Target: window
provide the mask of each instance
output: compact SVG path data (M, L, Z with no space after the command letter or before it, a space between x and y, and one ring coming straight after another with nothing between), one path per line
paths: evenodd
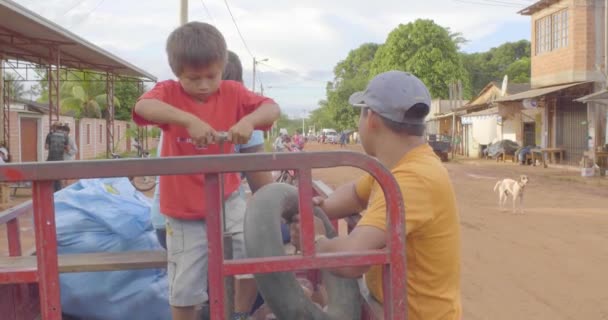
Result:
M103 142L103 125L99 125L99 135L98 142L101 143Z
M535 51L537 55L569 46L568 45L568 11L565 9L539 19L535 23L535 36L536 46Z
M91 144L91 126L92 125L88 124L86 126L86 144L89 145Z

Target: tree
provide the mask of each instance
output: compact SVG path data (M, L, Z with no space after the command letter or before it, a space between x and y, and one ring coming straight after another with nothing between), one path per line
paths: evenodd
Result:
M61 111L78 118L86 117L91 118L100 118L107 115L107 98L105 77L97 73L90 73L85 70L80 72L71 72L67 74L67 78L62 82L60 90L61 98L60 103ZM115 95L114 100L115 109L120 108L120 102Z
M26 91L23 82L19 81L18 82L19 78L15 74L11 73L4 73L4 83L9 92L9 99L12 101L20 99L25 95Z
M355 127L359 115L359 111L351 106L348 101L349 97L355 92L364 90L370 78L372 63L379 47L379 44L367 43L362 45L358 48L350 51L346 59L339 62L334 69L334 81L329 83L326 88L327 96L327 100L320 105L322 109L327 109L317 113L317 117L325 122L328 127L333 127L339 130L349 129ZM326 117L330 115L331 122Z
M115 84L114 90L114 94L116 98L120 101L120 108L115 108L115 119L127 121L131 119L131 111L138 99L141 94L138 83L133 81L123 81L117 80Z
M107 91L105 75L90 71L72 71L65 73L61 73L60 101L61 111L69 115L79 118L85 117L98 118L107 117ZM140 95L138 82L131 80L125 82L116 77L114 87L114 97L115 119L120 120L129 120L131 117L131 111L135 103ZM37 87L41 88L39 102L48 102L48 84L46 71L39 71L41 79Z
M449 84L461 79L465 88L469 86L469 76L458 53L459 45L465 41L459 33L451 33L449 29L439 26L431 20L418 19L414 22L400 25L389 33L386 43L379 48L375 56L372 66L372 73L376 74L392 70L398 70L410 72L417 76L426 84L433 98L448 98Z
M463 53L462 57L464 64L470 75L470 80L472 84L471 90L468 94L475 97L490 81L501 81L504 75L508 75L511 82L516 83L528 83L530 80L530 54L531 46L529 40L521 40L517 42L507 42L498 47L490 49L486 52L474 53L469 54Z
M309 121L313 124L319 129L328 128L336 128L337 126L336 122L334 121L332 116L331 111L326 100L323 100L318 103L320 107L312 111L310 116Z

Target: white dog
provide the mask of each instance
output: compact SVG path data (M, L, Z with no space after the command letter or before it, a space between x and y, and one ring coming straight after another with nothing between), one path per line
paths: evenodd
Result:
M499 195L499 207L502 208L506 203L508 196L512 196L513 200L513 213L516 213L516 203L519 198L520 213L523 213L523 203L524 193L525 187L529 180L526 175L521 175L519 182L512 179L506 179L498 181L494 188L495 193L498 189Z

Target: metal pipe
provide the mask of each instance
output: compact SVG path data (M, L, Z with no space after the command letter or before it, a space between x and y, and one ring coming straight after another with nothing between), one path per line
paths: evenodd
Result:
M180 3L180 25L183 25L187 23L188 21L188 0L181 0Z

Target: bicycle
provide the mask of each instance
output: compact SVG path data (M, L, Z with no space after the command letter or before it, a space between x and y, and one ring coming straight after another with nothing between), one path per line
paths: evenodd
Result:
M146 192L151 190L156 187L157 181L155 176L130 176L132 177L127 177L131 183L135 188L137 190L141 192ZM150 158L150 153L146 150L141 150L141 148L138 148L138 156L135 158ZM119 154L113 153L111 155L113 159L118 159L123 158Z

